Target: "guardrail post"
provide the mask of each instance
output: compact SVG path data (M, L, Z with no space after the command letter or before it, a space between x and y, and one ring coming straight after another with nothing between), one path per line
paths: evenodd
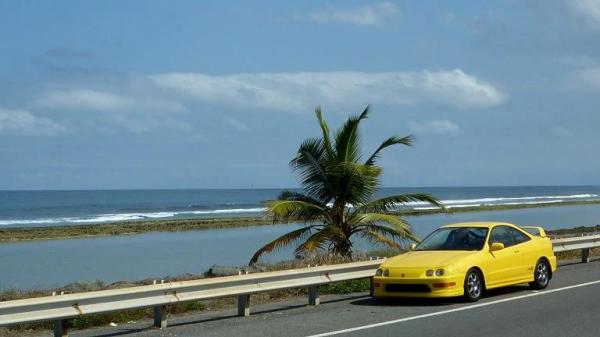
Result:
M156 327L162 329L166 328L167 326L166 310L166 306L162 305L158 306L154 306L154 327Z
M588 248L584 248L586 249L582 249L581 253L582 263L589 263L590 261L590 256L589 258L590 253L590 249Z
M248 294L244 294L242 295L238 295L237 300L238 312L238 316L242 316L246 317L250 315L250 295Z
M312 286L308 288L308 294L309 298L308 299L309 305L315 306L320 304L319 290L318 286Z
M64 319L63 320L59 320L55 321L54 326L54 336L57 337L68 337L68 320Z

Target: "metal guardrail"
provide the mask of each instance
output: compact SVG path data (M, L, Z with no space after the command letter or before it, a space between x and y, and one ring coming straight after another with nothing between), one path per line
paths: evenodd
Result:
M54 335L58 337L68 336L68 319L84 315L147 307L154 307L154 326L162 328L167 327L166 312L166 305L182 302L237 296L238 315L247 317L250 313L250 294L292 288L308 288L308 304L319 305L319 285L340 281L370 278L374 275L376 268L383 262L382 258L374 260L336 265L321 266L273 272L268 272L186 281L175 282L118 289L52 296L0 302L0 326L42 321L55 321ZM582 262L589 262L589 249L600 246L600 235L572 237L552 240L555 253L582 249Z
M600 235L587 235L589 236L571 237L561 238L552 240L554 252L560 252L577 250L581 250L582 263L586 263L589 262L590 249L600 247Z
M160 284L124 288L26 299L0 302L0 327L20 323L44 321L55 321L54 336L68 336L68 319L84 315L147 307L154 307L154 325L163 328L167 327L166 314L166 305L181 302L237 296L238 301L238 316L249 316L250 294L290 288L308 288L309 305L319 305L318 286L334 282L349 280L369 278L373 276L376 268L383 262L382 258L369 261L269 272L258 273L188 281L172 282Z

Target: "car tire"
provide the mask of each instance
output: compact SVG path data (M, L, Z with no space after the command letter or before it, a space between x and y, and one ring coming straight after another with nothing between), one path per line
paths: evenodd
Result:
M548 263L545 259L539 259L536 264L534 270L534 281L529 283L530 287L533 289L542 289L546 288L549 283L550 277L550 267Z
M482 297L484 288L484 283L483 278L481 274L478 270L474 269L470 269L466 274L464 284L464 299L468 302L476 302Z

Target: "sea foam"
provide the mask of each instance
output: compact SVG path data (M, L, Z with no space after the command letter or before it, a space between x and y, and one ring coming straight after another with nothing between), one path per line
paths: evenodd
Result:
M61 224L85 224L117 222L152 219L162 219L191 218L195 216L254 214L263 213L266 209L263 207L250 207L246 208L227 208L208 210L186 210L151 212L135 212L121 213L99 214L87 216L73 217L42 218L30 219L0 219L0 226L21 226L26 225L39 226ZM477 207L495 205L528 205L558 203L575 200L598 200L599 194L575 194L571 195L550 195L534 196L512 197L492 197L465 199L452 199L442 200L442 203L449 209L456 208ZM414 210L429 210L437 208L425 202L418 201L402 204L398 204L398 207L407 207Z

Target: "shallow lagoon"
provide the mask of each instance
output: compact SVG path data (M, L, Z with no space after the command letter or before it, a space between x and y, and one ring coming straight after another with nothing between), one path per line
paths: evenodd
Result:
M215 264L224 265L244 265L257 248L276 237L298 227L297 224L277 225L167 233L150 233L137 235L64 240L9 243L0 244L0 290L13 288L28 289L58 287L71 282L101 280L108 282L154 278L179 275L186 273L202 273ZM537 224L549 229L565 228L583 225L594 225L600 223L600 205L567 206L484 212L477 212L411 217L407 218L419 235L423 236L444 223L486 220L511 222L517 224ZM286 250L267 256L266 261L272 262L293 257L291 250ZM365 250L369 247L363 242L356 242L356 249Z

